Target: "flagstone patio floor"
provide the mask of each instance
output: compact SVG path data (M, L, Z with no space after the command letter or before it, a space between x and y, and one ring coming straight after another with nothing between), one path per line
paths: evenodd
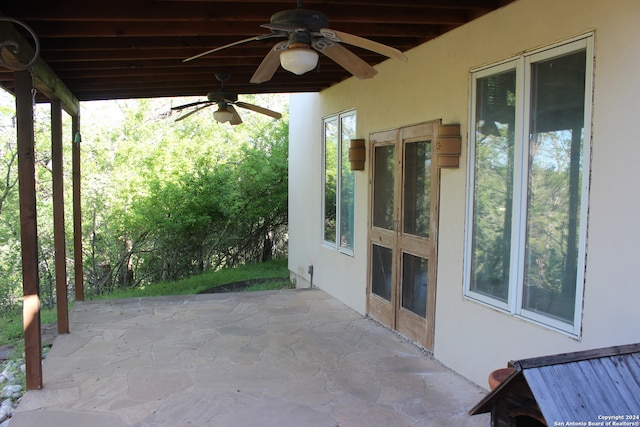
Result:
M394 332L365 317L318 289L310 289L77 302L70 316L71 334L58 335L43 364L44 388L26 392L8 427L139 427L234 426L312 427L435 426L487 427L490 420L484 416L468 416L467 411L483 398L487 392L434 360L430 355Z

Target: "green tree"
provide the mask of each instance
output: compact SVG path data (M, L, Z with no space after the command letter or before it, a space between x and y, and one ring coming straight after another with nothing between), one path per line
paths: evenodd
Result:
M281 95L257 95L243 100L283 112L285 117L279 121L242 109L243 124L233 127L214 122L210 108L177 123L171 113L170 107L196 99L154 99L82 102L81 107L82 140L81 147L83 236L85 277L89 292L102 293L117 288L141 285L154 281L184 277L204 271L260 259L265 236L270 236L276 250L286 251L287 182L287 146L288 130L285 98ZM20 244L15 113L15 101L11 95L2 92L0 99L0 310L19 306L21 291ZM52 200L50 105L42 104L35 107L37 198L40 267L43 302L49 307L55 303ZM72 222L70 118L63 114L65 202L68 254L72 252ZM71 278L74 269L67 267L67 273Z
M21 283L20 267L21 263L20 252L20 230L18 190L17 156L16 135L15 104L12 97L7 93L0 90L0 312L5 312L13 309L17 304L20 293Z
M279 121L257 114L242 111L244 123L235 127L218 124L204 111L176 123L166 114L171 105L193 100L146 100L119 102L118 117L109 128L93 128L89 139L83 135L83 152L88 151L91 159L83 163L86 192L91 195L84 202L92 216L91 226L88 282L96 292L104 292L114 288L139 285L158 280L176 279L209 270L256 260L265 236L286 226L287 170L287 148L288 128L286 118ZM267 96L248 100L275 110Z

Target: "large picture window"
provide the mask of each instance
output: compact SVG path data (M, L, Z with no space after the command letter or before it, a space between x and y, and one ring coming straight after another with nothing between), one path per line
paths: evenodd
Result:
M470 172L465 273L465 291L467 296L505 310L510 313L575 335L579 335L585 258L586 224L590 153L589 144L592 61L592 39L588 37L519 57L511 61L473 72L471 120L475 130L470 133Z
M354 172L350 170L348 154L351 139L355 137L356 115L355 110L326 118L323 122L323 183L324 187L323 196L323 240L326 245L346 253L353 254L354 235L355 177Z

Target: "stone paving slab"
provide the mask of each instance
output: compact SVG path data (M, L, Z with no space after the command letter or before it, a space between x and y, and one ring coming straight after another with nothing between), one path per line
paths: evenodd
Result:
M487 427L490 421L485 415L469 417L466 412L486 395L486 391L441 365L418 347L370 319L365 318L320 290L312 289L100 301L77 302L70 316L70 334L59 335L43 364L44 389L26 392L8 427L108 427L264 426L283 427L311 427L434 426Z

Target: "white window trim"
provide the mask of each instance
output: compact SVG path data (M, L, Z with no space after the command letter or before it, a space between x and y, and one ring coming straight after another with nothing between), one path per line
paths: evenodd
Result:
M357 114L355 109L345 111L332 115L323 118L322 135L322 177L321 181L322 187L322 217L321 226L322 244L326 247L347 255L354 256L354 249L344 247L339 244L342 236L340 227L341 221L341 206L343 151L342 148L343 143L342 136L342 118L349 116L353 116L357 119ZM326 211L325 196L325 186L326 156L325 124L333 119L337 120L337 133L338 137L337 158L336 197L336 228L335 243L325 239L324 226L324 216ZM355 244L355 194L357 189L354 186L354 218L353 231Z
M514 149L514 156L520 166L514 168L514 188L521 188L514 196L514 207L512 217L512 230L511 259L510 268L510 283L507 303L474 291L470 287L472 244L474 182L475 172L475 133L472 129L468 133L467 188L465 238L464 284L464 296L469 299L531 322L576 338L581 336L586 259L589 189L591 170L591 134L593 83L594 35L590 33L557 44L523 54L518 57L471 71L470 83L470 110L469 119L470 129L476 122L476 93L474 86L476 79L516 69L516 87L523 95L522 101L516 104L516 135L518 135ZM527 161L527 154L521 142L524 136L529 134L529 121L524 119L530 115L530 90L524 90L530 87L530 72L523 72L533 63L579 50L586 49L584 129L582 197L580 211L577 275L573 325L545 315L522 308L524 265L522 258L524 254L527 200L527 169L521 166Z

